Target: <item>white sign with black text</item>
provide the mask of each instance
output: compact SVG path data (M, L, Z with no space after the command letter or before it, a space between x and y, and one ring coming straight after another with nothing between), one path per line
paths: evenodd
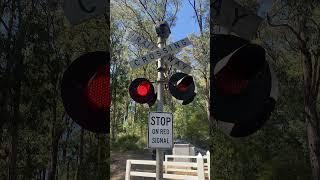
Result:
M169 149L173 148L173 118L172 113L162 112L149 112L148 123L148 147L151 148L158 148Z
M135 44L136 44L141 47L151 50L151 51L156 50L160 50L155 44L149 41L143 37L133 32L129 32L127 36L130 41ZM188 74L189 73L191 72L192 68L189 64L185 63L172 55L167 55L169 56L164 57L165 60L169 65L174 67Z
M134 32L130 31L131 32L128 32L127 36L129 40L133 43L138 45L139 46L147 49L152 51L158 49L158 47L154 43L149 41L142 36L141 36L138 34Z
M130 62L130 66L134 69L138 68L153 61L158 59L159 58L167 56L171 54L179 52L182 48L187 46L190 45L191 45L191 41L187 38L185 38L183 39L166 46L165 47L154 50L145 55L134 60Z

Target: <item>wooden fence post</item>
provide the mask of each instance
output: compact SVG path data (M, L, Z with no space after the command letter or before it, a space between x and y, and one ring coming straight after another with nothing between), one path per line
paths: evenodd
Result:
M197 167L198 179L201 180L205 180L204 167L204 161L202 155L199 153L197 157Z
M130 176L131 166L131 161L129 160L127 160L126 167L126 171L125 180L130 180Z

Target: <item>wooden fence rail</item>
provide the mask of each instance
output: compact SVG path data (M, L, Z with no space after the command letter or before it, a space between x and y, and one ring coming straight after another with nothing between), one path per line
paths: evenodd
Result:
M210 154L208 151L206 156L202 156L199 152L198 156L187 156L171 155L167 155L165 156L165 160L163 163L165 169L165 173L163 174L163 178L166 179L189 180L205 180L206 178L210 179ZM141 177L151 177L155 178L157 173L151 172L132 171L132 165L141 165L156 166L156 161L148 160L132 160L128 159L127 161L126 168L125 180L130 180L130 177L134 176ZM169 161L167 160L171 158L179 158L196 159L196 162L179 162ZM170 174L167 172L173 172L176 174ZM192 173L190 174L184 174L182 173ZM206 160L206 163L204 163L204 160Z
M201 155L199 152L198 156L194 156L178 155L166 155L165 158L165 162L170 162L169 159L175 160L175 158L178 159L184 159L191 160L191 162L195 160L196 160L197 163L199 159L199 157L202 157L203 161L205 161L203 164L204 171L205 175L206 178L210 180L210 153L208 150L205 156L201 156ZM175 167L173 166L165 165L165 173L172 172L182 172L191 173L195 173L198 171L191 168L183 168L185 169Z

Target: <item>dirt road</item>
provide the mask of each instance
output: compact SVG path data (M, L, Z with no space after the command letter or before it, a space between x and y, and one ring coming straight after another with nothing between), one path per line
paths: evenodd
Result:
M135 152L131 151L123 152L117 152L111 151L111 155L110 153L111 159L111 165L110 163L111 171L111 180L124 180L125 178L126 165L126 161L127 159L146 160L152 160L152 153L150 152ZM149 169L152 171L154 167L148 167L144 166L142 167L136 166L131 168L140 169ZM143 180L151 179L153 178L132 178L130 179L136 180L140 180L145 179Z

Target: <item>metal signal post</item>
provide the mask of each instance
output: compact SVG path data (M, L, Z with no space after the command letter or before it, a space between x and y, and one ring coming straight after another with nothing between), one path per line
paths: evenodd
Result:
M163 102L164 84L164 74L165 68L163 58L158 59L158 66L157 91L157 111L159 112L163 112L163 108L164 100ZM158 35L158 46L159 48L163 48L166 44L166 40L169 36L170 34L170 30L168 24L165 22L163 22L156 26L156 31ZM156 151L156 180L162 180L163 178L163 153L162 149L157 148Z

